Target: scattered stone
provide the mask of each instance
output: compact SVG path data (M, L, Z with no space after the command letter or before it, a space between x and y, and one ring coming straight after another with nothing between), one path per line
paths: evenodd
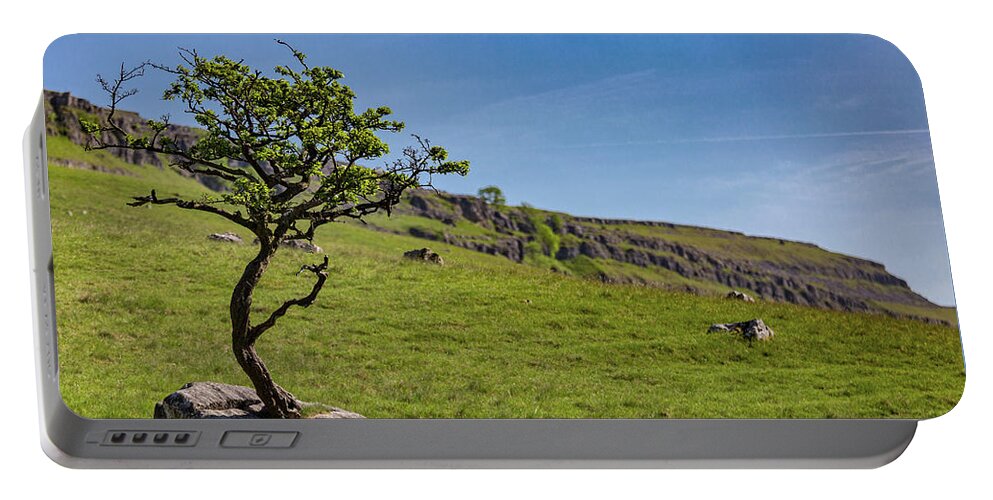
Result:
M430 262L440 265L444 265L444 260L440 255L428 248L422 248L420 249L408 251L403 254L405 258Z
M726 295L726 298L729 299L740 300L740 301L753 303L755 300L754 298L742 292L736 291L738 290L733 290Z
M766 325L762 319L753 319L745 322L718 324L714 324L709 327L708 333L721 332L733 332L740 333L744 339L750 342L754 340L766 340L771 339L774 335L773 330Z
M279 245L281 247L312 253L324 253L323 249L309 241L300 239L283 240ZM258 238L253 238L253 244L258 244L259 242Z
M239 244L243 242L242 238L236 234L231 232L226 232L224 233L213 233L208 235L208 239L216 241L226 242Z
M712 324L708 329L708 333L722 332L726 332L731 331L729 324Z
M262 418L261 413L263 405L254 390L248 387L212 382L194 382L186 384L179 390L165 397L163 401L155 404L153 417L159 419L202 419L223 418L246 419ZM323 405L319 405L323 411L310 418L364 418L362 415L338 408ZM301 402L300 407L319 406L315 403L308 403Z
M309 241L298 239L282 241L281 246L310 253L323 253L323 249L320 247Z

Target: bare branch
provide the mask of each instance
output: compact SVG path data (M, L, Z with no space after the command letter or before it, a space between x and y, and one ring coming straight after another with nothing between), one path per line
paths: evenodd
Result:
M159 205L174 205L181 208L200 211L219 215L235 223L253 231L253 233L259 233L259 228L252 221L242 216L241 211L230 212L211 204L192 200L186 200L174 197L170 198L158 198L154 189L149 196L133 197L134 201L126 204L133 207L140 207L148 204Z
M269 317L263 322L250 328L249 337L250 342L254 342L266 331L275 325L277 320L286 314L291 307L296 306L307 308L313 303L324 285L328 277L327 270L329 260L326 254L322 263L313 265L303 265L297 275L299 275L305 271L311 272L315 274L317 279L310 293L306 297L292 299L285 301L281 306L271 313Z
M306 69L310 69L308 65L305 62L305 58L304 54L300 52L293 47L288 43L282 40L278 39L274 39L276 43L282 45L286 47L291 51L293 55L302 66Z
M230 181L240 178L253 179L254 177L246 170L227 166L215 161L195 157L185 151L152 145L110 144L98 139L96 145L90 145L89 150L117 149L141 151L163 154L181 159L170 164L190 173L200 173L217 176ZM205 168L196 168L200 164Z

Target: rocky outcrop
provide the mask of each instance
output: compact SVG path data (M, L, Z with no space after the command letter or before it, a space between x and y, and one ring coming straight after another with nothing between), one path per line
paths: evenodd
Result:
M246 387L214 382L192 382L185 385L177 391L165 397L162 402L156 403L153 414L154 419L203 419L226 418L248 419L261 418L262 403L253 389ZM364 418L359 414L338 408L312 403L299 402L302 408L316 408L317 414L310 418Z
M771 339L774 335L773 330L766 325L763 320L758 318L747 321L734 323L714 324L709 327L708 333L721 332L733 332L741 335L742 338L750 342L756 340L762 341Z
M407 202L416 214L440 221L449 225L454 225L456 220L462 219L505 234L513 234L519 232L529 233L534 232L535 228L526 215L518 209L505 207L497 208L474 196L443 193L431 193L424 191L415 191L409 194Z
M599 280L611 283L634 283L671 289L712 290L715 283L741 294L738 300L761 299L843 311L892 313L878 304L887 303L929 308L936 306L909 288L905 281L887 272L881 264L862 259L832 253L810 244L777 239L747 236L742 233L684 226L661 222L581 217L557 214L556 230L561 242L553 258L565 262L582 257L598 262L610 261L673 273L684 278L683 283L657 282L633 273L599 272ZM525 261L525 246L536 238L535 218L552 227L551 213L512 207L492 207L477 197L415 190L409 195L407 204L397 209L410 214L441 221L454 228L442 230L411 227L408 231L412 236L446 243L484 253L503 256L516 262ZM701 234L712 240L728 241L725 249L722 243L699 246L665 235L680 232ZM499 234L488 236L459 230L458 221L480 226ZM765 254L738 254L734 245L763 246ZM701 283L699 288L685 281Z
M107 109L65 92L55 92L46 90L43 95L46 114L46 131L48 135L63 136L73 143L83 146L90 144L90 137L83 131L79 120L99 120L107 115ZM165 165L159 155L140 150L109 148L107 152L127 162L139 165L148 165L163 169ZM147 119L131 111L117 110L114 117L124 131L137 137L147 134ZM178 125L169 125L163 134L171 139L178 147L185 149L193 145L203 132L196 128ZM222 190L226 187L221 180L211 176L196 175L195 179L213 190ZM102 140L109 143L120 141L108 132L103 135Z
M49 135L62 135L78 145L87 145L90 139L80 126L80 120L94 120L104 118L108 113L107 109L65 92L45 91L44 96L47 116L46 130ZM146 119L136 113L124 110L116 110L115 118L122 128L128 133L140 136L147 132ZM161 159L157 155L141 150L119 149L108 149L110 153L130 163L163 166ZM201 133L198 129L171 124L163 133L175 141L178 146L185 148L193 145ZM106 132L102 140L113 142L119 140Z
M473 239L454 237L446 234L443 238L444 242L472 250L491 255L496 255L505 257L516 262L521 262L524 257L524 247L525 241L518 238L510 238L488 241L481 241Z

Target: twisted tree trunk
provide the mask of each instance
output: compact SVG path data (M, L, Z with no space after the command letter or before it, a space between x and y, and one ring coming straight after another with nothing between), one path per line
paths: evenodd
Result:
M247 345L235 342L233 346L235 356L239 364L252 381L257 394L264 405L263 415L270 418L300 418L300 405L293 395L276 384L273 380L266 366L254 349L254 342Z
M258 355L254 347L257 337L253 332L250 321L250 314L254 291L275 252L275 246L260 242L260 252L246 267L232 294L230 305L230 314L232 326L232 346L235 357L242 369L247 374L264 406L263 414L270 418L300 418L300 405L293 395L276 384L265 364Z

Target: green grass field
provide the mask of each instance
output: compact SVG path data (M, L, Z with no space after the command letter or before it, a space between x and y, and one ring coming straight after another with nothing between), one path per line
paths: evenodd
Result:
M960 398L965 378L959 334L955 328L875 315L835 312L776 303L744 303L638 286L601 284L438 243L429 244L447 260L444 267L403 260L402 251L425 246L424 240L369 230L355 223L324 226L315 240L331 258L330 280L316 303L308 309L294 309L257 343L277 382L303 400L332 404L375 418L482 417L510 418L581 417L665 418L928 418L947 412ZM132 208L125 205L131 195L206 192L201 186L172 172L123 164L134 177L50 166L62 394L70 409L91 418L151 418L154 403L189 381L205 380L249 385L231 354L227 307L231 289L254 250L252 246L209 242L208 233L234 230L250 243L251 235L218 217L167 206ZM319 256L281 249L259 288L254 308L261 318L287 298L307 294L313 279L294 275L302 264L319 262ZM710 323L747 320L761 316L777 333L773 341L750 344L727 335L705 333ZM57 144L51 155L95 162L102 160L70 144Z

